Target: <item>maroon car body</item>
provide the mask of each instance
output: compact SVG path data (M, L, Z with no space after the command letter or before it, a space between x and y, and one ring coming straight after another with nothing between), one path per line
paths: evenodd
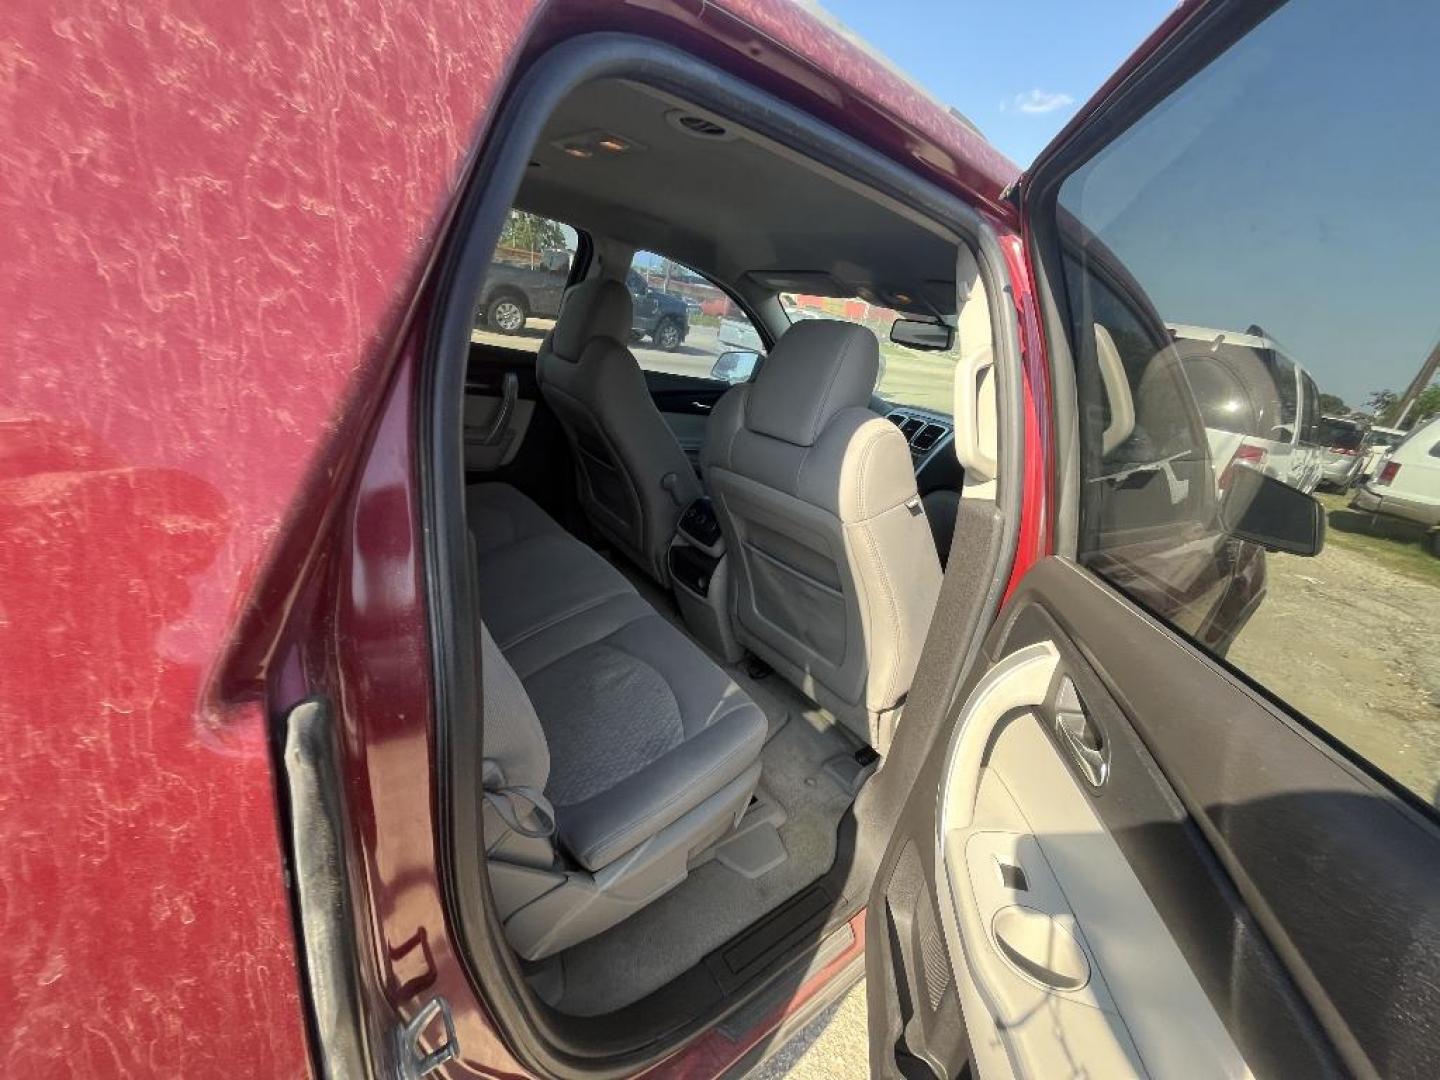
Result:
M1051 418L1043 346L1017 210L1004 194L1018 170L945 109L831 26L781 0L392 4L379 0L279 5L12 5L0 19L0 106L5 166L0 173L0 279L7 302L0 425L0 746L0 926L8 947L0 999L7 1075L297 1076L310 1067L270 721L300 699L322 693L339 709L346 801L356 837L372 1003L405 1018L437 992L450 1000L464 1056L449 1073L502 1074L518 1070L464 969L444 908L436 839L431 677L417 530L416 367L431 297L428 274L454 200L506 82L558 40L588 31L622 29L671 42L812 113L979 207L1000 237L1012 280L1026 370L1026 504L1012 584L1050 545ZM799 987L788 1006L739 1035L704 1034L662 1067L668 1075L715 1076L816 994L864 948L862 913L855 948Z

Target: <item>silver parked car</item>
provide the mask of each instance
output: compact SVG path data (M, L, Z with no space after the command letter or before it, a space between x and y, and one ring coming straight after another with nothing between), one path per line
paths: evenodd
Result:
M1319 423L1318 442L1321 454L1321 470L1320 485L1342 491L1347 490L1359 481L1366 458L1367 429L1362 422L1346 417L1322 416Z

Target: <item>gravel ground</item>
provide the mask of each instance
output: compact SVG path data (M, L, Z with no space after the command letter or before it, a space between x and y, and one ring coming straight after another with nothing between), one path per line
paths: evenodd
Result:
M783 1077L792 1080L862 1080L869 1075L865 984L862 978L846 995L815 1018L778 1051L749 1075L750 1080L778 1080Z
M1440 587L1401 574L1337 543L1328 543L1318 558L1268 555L1268 595L1229 652L1228 660L1423 798L1440 805L1440 603Z

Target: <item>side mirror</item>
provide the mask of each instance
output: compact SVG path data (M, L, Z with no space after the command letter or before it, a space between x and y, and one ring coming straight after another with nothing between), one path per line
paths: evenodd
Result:
M1229 484L1220 505L1221 524L1227 533L1235 538L1256 543L1267 550L1309 557L1319 554L1325 544L1326 516L1323 506L1312 496L1254 469L1241 466L1231 470Z
M953 343L955 332L953 328L943 323L916 319L900 318L893 322L890 333L890 341L911 348L927 351L945 351L950 349Z
M751 378L760 361L760 354L752 350L732 350L719 355L710 372L710 378L732 385L745 382Z

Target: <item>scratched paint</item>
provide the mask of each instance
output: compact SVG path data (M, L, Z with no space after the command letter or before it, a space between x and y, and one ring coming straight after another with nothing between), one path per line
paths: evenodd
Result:
M351 404L377 377L529 4L300 0L285 3L77 0L63 5L7 4L0 12L0 494L0 940L0 1073L9 1076L287 1076L308 1070L263 715L259 704L209 699L205 690L284 523L318 518L301 479L323 465L352 420Z

